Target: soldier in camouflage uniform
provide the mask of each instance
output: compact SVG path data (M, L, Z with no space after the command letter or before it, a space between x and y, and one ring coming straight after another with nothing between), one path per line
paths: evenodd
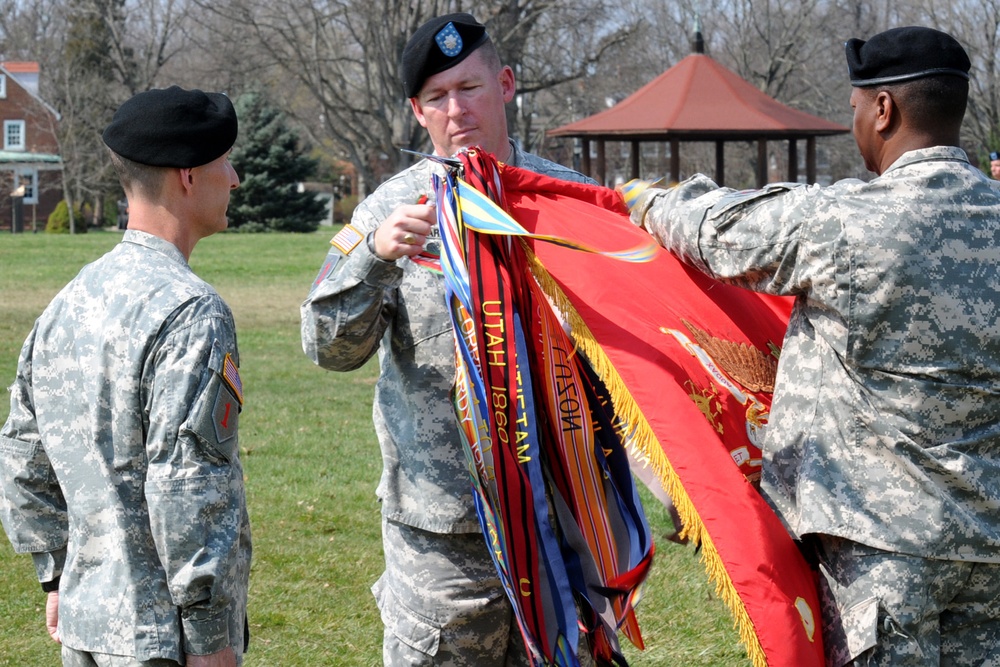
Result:
M233 666L243 663L251 544L237 434L242 394L233 316L216 291L192 272L187 260L197 241L225 228L229 194L240 182L227 157L237 135L236 111L225 95L172 88L141 93L121 105L103 136L129 201L130 221L121 243L103 257L83 268L41 313L23 347L12 392L10 416L0 432L0 517L16 552L32 554L43 589L48 591L47 626L54 640L61 641L64 666Z
M632 217L676 255L716 279L757 291L797 297L784 343L765 448L762 491L820 567L827 665L1000 665L1000 311L1000 187L975 168L957 145L967 98L970 60L952 37L928 28L899 28L847 43L855 137L866 166L879 176L869 182L849 179L824 187L782 183L743 193L720 187L699 174L669 190L649 189L632 203Z
M385 665L428 665L482 667L528 664L524 646L476 518L470 477L450 396L456 374L453 329L445 306L443 277L410 260L415 254L438 249L434 206L417 202L433 197L431 175L443 172L438 164L424 159L383 184L357 207L350 224L334 237L326 262L302 308L302 340L305 353L323 368L341 371L358 369L378 351L380 371L372 414L383 457L383 470L377 494L382 504L385 572L373 588L385 627L383 654ZM504 106L514 95L513 71L502 66L484 27L466 13L434 18L415 32L402 56L406 92L418 121L427 129L437 155L452 156L462 147L479 145L505 163L570 180L588 181L578 173L525 152L508 139Z

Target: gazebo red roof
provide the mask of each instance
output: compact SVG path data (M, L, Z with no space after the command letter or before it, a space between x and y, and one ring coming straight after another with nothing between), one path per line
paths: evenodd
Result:
M846 127L789 107L773 99L702 52L689 55L612 108L549 131L550 136L602 136L618 139L648 139L672 137L684 140L760 138L777 139L841 134L851 131Z

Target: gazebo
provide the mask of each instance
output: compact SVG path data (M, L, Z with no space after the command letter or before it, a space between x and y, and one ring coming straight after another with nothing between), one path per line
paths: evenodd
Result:
M582 140L582 171L606 183L605 141L630 142L630 178L639 178L640 142L670 143L670 179L676 182L680 177L679 142L715 142L716 183L724 185L724 144L728 141L756 141L758 154L756 174L757 187L762 187L767 181L767 141L788 141L788 181L798 180L798 141L806 141L806 179L810 184L816 181L816 137L848 133L851 129L781 104L703 53L702 37L697 32L692 53L628 97L609 109L549 131L547 135L555 137L576 137ZM596 141L596 171L591 168L590 141Z

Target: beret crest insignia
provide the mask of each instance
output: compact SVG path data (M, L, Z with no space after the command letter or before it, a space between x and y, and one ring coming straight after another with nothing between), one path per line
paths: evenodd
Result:
M446 56L451 57L457 56L463 50L463 40L452 22L450 22L436 34L435 40L441 50Z

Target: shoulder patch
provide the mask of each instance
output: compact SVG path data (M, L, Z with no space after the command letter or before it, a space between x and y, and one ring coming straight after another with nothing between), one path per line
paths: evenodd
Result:
M229 353L227 353L224 360L222 377L241 407L244 404L242 382L238 368Z
M212 419L215 430L216 439L220 445L228 441L236 435L238 426L239 408L233 405L234 395L227 380L223 385L219 383L212 412Z
M316 287L331 274L342 256L331 251L328 254L323 266L317 276L313 284L313 290Z
M345 255L350 254L353 250L364 238L363 234L349 224L345 224L343 228L335 235L331 241L331 245L335 247Z

